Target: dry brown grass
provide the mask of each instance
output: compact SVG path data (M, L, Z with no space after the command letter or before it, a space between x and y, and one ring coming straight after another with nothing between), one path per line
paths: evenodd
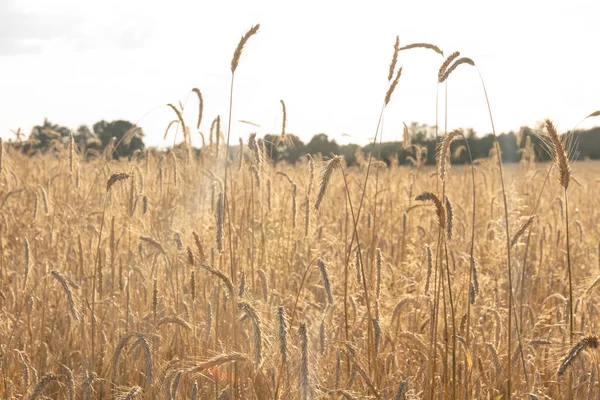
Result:
M10 144L0 143L0 398L143 398L244 399L351 398L410 399L434 397L497 398L506 393L510 365L512 397L534 396L592 398L598 394L597 328L600 318L597 307L600 270L599 210L595 201L600 195L598 162L560 165L564 147L557 155L558 171L536 164L534 157L506 168L508 223L515 234L509 240L514 280L509 284L506 272L506 225L497 157L478 161L472 173L470 165L448 167L452 132L442 143L439 176L434 168L422 166L421 151L416 145L414 165L377 168L376 179L365 179L366 159L358 166L346 166L343 158L305 157L294 166L273 165L256 135L249 136L246 150L227 162L225 141L212 140L200 158L190 157L186 148L173 149L168 156L150 151L136 160L76 159L71 140L58 149L58 156L25 157ZM565 251L567 215L574 216L577 233ZM392 64L386 104L401 74L395 60ZM446 79L463 58L439 70ZM234 69L251 29L234 54ZM507 294L511 286L515 295L511 311ZM315 177L315 165L323 165L321 179ZM546 184L545 175L562 184ZM569 197L562 197L570 180ZM443 177L443 194L437 191Z
M68 144L63 158L41 157L31 160L7 147L4 154L6 173L0 181L4 193L31 187L8 198L2 210L0 296L2 359L0 393L9 397L34 392L39 378L53 372L60 383L38 387L51 397L68 398L68 377L62 365L72 371L76 396L81 395L85 381L94 387L91 396L113 396L112 384L140 387L144 396L162 393L167 374L182 370L177 393L182 398L190 395L197 380L199 399L232 387L232 364L238 363L241 398L247 397L261 385L276 393L270 374L283 374L280 395L296 397L300 388L308 393L346 393L372 395L374 385L382 398L394 397L401 382L407 381L407 398L424 393L426 375L417 371L427 365L429 355L402 337L405 332L426 343L429 339L431 292L422 293L430 275L431 287L441 278L429 264L437 264L437 228L447 222L442 201L432 210L407 197L411 175L416 188L435 188L435 176L415 168L393 167L379 171L380 214L375 237L368 226L369 208L358 224L358 238L366 253L361 261L367 289L378 302L376 322L366 319L366 304L361 280L349 279L349 335L356 353L348 370L343 350L340 378L336 386L336 358L327 356L344 344L343 286L344 256L352 224L339 205L348 201L343 179L333 174L327 184L327 193L306 234L304 226L293 228L289 179L274 179L280 168L304 193L309 189L309 159L295 167L264 167L273 187L271 212L266 209L266 187L256 188L253 201L248 196L255 177L249 167L231 172L237 189L232 198L235 260L238 274L246 270L245 305L235 315L260 316L260 323L237 323L241 340L234 351L232 341L231 294L238 291L229 276L228 258L217 250L219 219L209 206L213 181L208 174L191 173L212 166L209 159L181 165L180 183L175 187L171 164L165 164L164 191L157 179L158 156L150 155L148 176L143 171L146 160L109 162L104 176L112 177L105 218L114 223L114 244L108 233L101 238L98 263L102 266L102 293L96 292L96 365L91 365L91 296L95 254L106 188L93 180L104 160L83 162L79 189L69 177ZM564 381L556 375L561 361L569 352L569 340L565 253L555 243L565 238L557 196L563 187L543 185L537 166L509 165L511 217L514 223L513 251L520 261L529 252L526 263L515 266L515 276L525 275L526 279L515 283L515 294L524 286L524 296L516 305L525 314L518 328L527 344L523 349L529 379L527 383L518 357L514 369L514 395L532 391L558 397L563 394ZM505 377L506 305L499 293L507 288L502 272L502 224L493 159L476 165L477 213L475 225L478 295L472 307L470 345L458 353L458 394L481 397L501 393ZM573 165L573 173L582 185L570 187L570 207L576 207L583 234L571 244L576 331L594 335L597 322L595 280L599 275L597 225L600 212L588 198L600 195L595 179L600 166L593 162ZM469 170L456 166L448 172L447 196L453 200L453 238L447 242L457 321L464 317L469 297L469 259L471 194ZM574 394L587 395L590 369L595 368L593 347L582 347L568 369L575 375ZM115 183L122 170L138 171L128 179L139 180L142 171L150 209L129 211L130 192L140 186ZM450 378L444 338L450 322L440 315L436 389L442 391ZM239 362L237 356L220 366L208 367L212 375L193 373L211 357L239 353L255 363ZM47 192L48 212L31 219L40 185ZM343 168L349 177L352 200L358 202L360 168ZM306 324L307 352L302 354L300 337L296 333L300 322ZM328 352L321 356L319 338L322 321L325 325ZM29 276L24 290L25 238L29 241ZM296 375L303 356L308 365L308 377ZM313 256L327 260L327 271L317 269ZM248 273L250 264L260 266L253 285ZM376 326L371 345L365 335L368 325ZM27 353L27 381L23 377L22 356ZM392 319L397 304L407 299L399 314ZM367 187L367 198L374 196L375 185ZM261 339L256 338L253 325L260 326ZM49 180L50 171L60 171L57 179ZM153 282L157 281L157 299L153 300ZM304 218L305 207L298 207L298 218ZM486 350L487 343L494 343L495 353ZM541 196L536 218L530 218ZM532 339L551 340L534 346ZM311 262L303 286L300 280ZM299 294L298 308L294 311L294 298ZM357 364L371 380L364 380ZM403 236L404 253L397 244ZM43 312L46 321L42 331L40 325ZM209 322L205 309L212 308ZM44 168L31 168L33 161ZM195 287L189 282L193 271ZM98 377L89 381L90 371Z

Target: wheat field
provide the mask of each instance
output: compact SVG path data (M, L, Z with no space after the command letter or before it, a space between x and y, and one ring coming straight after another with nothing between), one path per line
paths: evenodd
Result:
M503 165L496 152L471 164L451 165L452 153L468 150L460 132L441 129L437 166L423 165L423 148L405 141L404 146L412 152L411 165L387 164L359 153L356 165L347 166L342 156L305 157L295 166L272 162L263 141L252 134L229 154L230 126L223 122L200 155L185 143L177 148L136 154L132 159L112 160L113 147L96 156L57 139L53 154L26 156L13 144L0 145L0 398L114 399L400 399L599 398L596 326L600 320L595 302L600 281L599 163L569 161L571 149L546 120L544 133L555 163L538 164L529 142L519 164ZM474 66L474 61L452 54L440 68L439 82L445 81L459 64ZM382 116L402 72L395 66L400 46L396 41ZM231 61L232 82L246 42L259 30L256 25L241 40ZM191 131L177 106L173 106L187 141ZM442 52L431 44L417 44L403 49L421 48ZM285 118L279 145L286 146Z

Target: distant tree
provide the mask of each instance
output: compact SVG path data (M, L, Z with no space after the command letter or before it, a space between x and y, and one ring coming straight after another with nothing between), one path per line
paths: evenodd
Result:
M354 165L356 162L356 151L361 147L355 144L347 144L345 145L339 146L340 152L340 154L344 156L344 159L347 165L350 166Z
M30 139L36 142L26 146L30 150L47 151L53 142L57 141L63 142L64 139L70 136L71 132L69 128L52 123L45 117L43 124L34 126L32 129Z
M572 143L576 143L577 157L579 159L583 159L587 158L594 159L600 159L600 127L596 127L586 131L576 131L573 140L571 140Z
M321 133L314 136L306 146L306 152L312 155L320 154L327 157L331 154L340 154L340 148L335 140L329 140L328 135Z
M411 139L414 142L424 142L435 139L435 126L431 126L426 124L420 124L416 122L412 122L408 127Z
M306 145L295 135L287 133L285 143L280 139L280 135L267 135L263 138L267 154L276 162L284 161L294 164L307 153L313 155L320 154L326 158L333 154L343 154L348 165L355 165L357 154L363 159L373 153L373 157L381 159L389 165L392 160L404 165L416 157L415 146L404 148L402 142L393 142L370 144L362 148L355 144L340 145L324 133L316 134ZM81 151L102 150L114 139L116 147L113 152L114 157L130 157L138 150L144 150L143 133L141 129L128 121L118 120L110 122L103 120L94 124L91 129L85 125L80 125L74 133L74 139ZM541 123L533 128L524 125L518 131L499 134L498 139L503 161L508 163L520 161L525 145L530 142L537 161L548 161L551 157L543 139L544 133ZM45 152L65 146L72 131L68 128L45 120L42 124L34 126L28 141L21 141L22 131L13 131L18 139L14 146L27 154ZM600 126L586 130L579 130L568 134L570 159L600 159ZM437 147L435 126L413 122L408 127L411 142L422 150L422 162L434 166ZM470 147L472 159L487 158L494 147L494 136L490 133L478 136L472 128L462 130ZM460 146L466 145L461 137L451 144L450 152L458 157L452 157L452 162L461 164L469 161L466 151L456 152ZM229 151L231 160L237 153L233 146ZM201 155L201 149L196 149L195 156ZM127 132L134 133L123 140ZM444 133L438 132L440 136Z
M120 141L127 132L135 126L134 124L128 121L120 120L109 122L103 120L94 124L92 128L94 133L101 142L102 144L102 148L105 148L111 141L113 137L116 138L115 146ZM129 143L122 142L119 146L114 149L114 158L125 157L131 157L136 150L144 150L143 135L141 128L138 128Z
M75 141L78 142L82 142L84 143L95 136L94 132L86 125L80 125L77 129L75 135Z
M517 162L517 142L515 134L512 132L508 133L503 133L498 137L498 141L500 145L502 153L502 158L504 162Z
M286 140L281 140L280 135L275 135L267 134L264 138L265 146L267 154L271 157L274 162L282 161L286 161L293 164L297 162L300 158L306 154L306 147L300 138L295 135L287 133L285 139Z
M467 128L464 133L465 137L469 140L472 140L477 138L477 134L474 129L470 128Z
M77 129L74 135L74 139L76 144L79 149L84 149L89 146L91 141L97 137L90 128L86 125L80 125Z

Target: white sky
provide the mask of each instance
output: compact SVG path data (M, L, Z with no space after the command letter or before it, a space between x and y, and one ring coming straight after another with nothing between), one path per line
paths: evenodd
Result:
M506 131L550 117L562 131L571 128L586 115L600 108L600 80L599 75L600 1L479 1L303 1L107 0L0 0L0 137L13 137L9 129L23 128L27 133L46 116L53 122L73 128L100 120L127 119L144 127L147 145L162 145L163 130L174 115L165 104L189 99L185 115L190 126L195 126L197 103L189 90L199 86L205 100L203 132L207 132L215 115L227 118L231 56L242 34L255 23L261 23L260 33L249 40L236 75L232 141L258 129L236 122L242 118L260 124L259 135L280 131L281 117L280 98L287 102L288 130L306 141L321 131L342 143L350 141L363 144L373 135L386 86L388 68L396 35L400 35L401 45L417 42L436 43L447 55L456 50L474 60L485 78L498 132ZM384 140L401 139L402 121L435 124L436 75L443 58L426 50L403 51L398 62L405 70L386 114ZM465 65L451 76L449 84L449 128L472 127L480 134L491 131L481 87L475 69Z

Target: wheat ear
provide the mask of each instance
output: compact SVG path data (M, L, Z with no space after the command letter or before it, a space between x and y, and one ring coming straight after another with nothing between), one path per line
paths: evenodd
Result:
M433 50L435 52L443 56L444 55L442 50L437 46L429 43L413 43L399 48L399 51L403 51L411 49L421 48Z
M389 67L388 80L388 82L392 80L392 79L397 62L398 55L400 48L399 50L400 41L399 36L396 36L396 40L394 46L394 50L392 60Z
M550 148L556 164L559 170L559 175L560 183L564 189L568 188L571 178L571 170L569 165L567 152L564 143L562 142L554 125L549 119L545 119L544 124L550 138Z
M596 349L600 343L598 337L594 335L590 335L583 338L576 344L572 347L566 356L564 357L559 366L557 373L560 376L564 374L569 366L573 364L574 361L583 350L590 349Z
M315 210L319 210L321 204L323 200L325 195L331 178L335 170L341 167L343 157L338 155L333 157L328 161L323 170L320 179L319 190L315 204Z
M441 78L439 78L439 83L444 83L442 82L446 81L449 76L459 65L466 64L473 66L475 65L473 60L467 57L462 57L455 62L446 70Z
M47 385L51 382L59 380L58 379L58 378L55 374L51 373L46 373L48 374L44 375L36 385L32 393L29 397L28 399L30 400L34 400L38 398L42 393L46 385Z
M203 98L201 91L197 88L193 88L192 91L197 95L199 102L198 116L197 123L197 130L198 128L199 130L203 115L203 107L204 103Z
M512 247L517 244L520 238L531 225L535 219L535 215L528 218L514 235L511 241L511 247Z
M309 377L308 354L308 341L306 323L301 323L298 331L300 338L301 345L300 346L301 355L300 376L299 382L300 388L301 400L307 400L311 397L310 382Z
M250 37L257 33L260 27L260 24L257 24L252 27L243 35L234 52L231 63L231 71L233 75L238 66L239 62L243 49Z
M258 313L254 307L250 304L243 301L238 303L238 308L244 311L247 316L251 319L253 325L254 337L254 357L255 367L257 371L259 369L262 362L262 325L260 317Z
M436 212L438 219L438 223L441 228L444 229L446 228L446 219L445 210L443 205L441 201L434 193L430 192L424 192L419 195L415 197L415 200L420 201L429 201L433 202L436 208Z
M329 276L326 263L320 258L319 258L317 262L318 267L321 273L322 278L323 280L326 293L328 302L330 305L333 304L333 298L330 279L329 280Z

